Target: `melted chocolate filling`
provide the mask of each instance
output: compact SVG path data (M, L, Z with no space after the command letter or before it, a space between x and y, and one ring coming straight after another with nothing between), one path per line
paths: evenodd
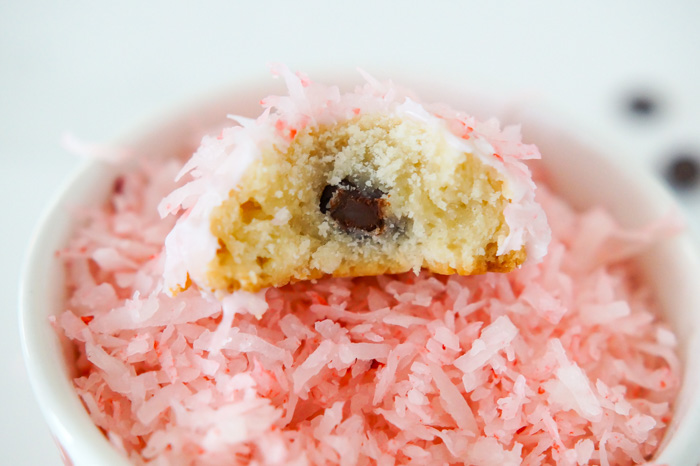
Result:
M329 213L336 223L348 232L353 232L379 234L383 232L385 227L384 214L383 210L387 204L386 200L381 198L384 194L381 190L375 189L363 191L346 178L338 185L326 185L322 193L319 207L322 213Z

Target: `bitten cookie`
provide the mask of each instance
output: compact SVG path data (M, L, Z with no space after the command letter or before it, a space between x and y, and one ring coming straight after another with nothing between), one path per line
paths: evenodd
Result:
M239 290L251 291L324 276L359 276L418 271L423 268L442 274L474 274L511 271L528 259L537 261L544 255L550 236L544 213L534 199L535 186L523 159L540 157L536 147L520 143L519 129L511 127L501 131L495 119L484 123L440 105L422 105L398 88L369 79L367 85L344 95L335 88L310 82L306 77L281 69L291 94L263 99L264 114L255 121L240 119L241 126L225 129L218 138L207 138L182 172L192 172L193 180L167 197L161 205L161 214L186 210L166 240L165 284L174 291L193 282L204 289L228 292Z

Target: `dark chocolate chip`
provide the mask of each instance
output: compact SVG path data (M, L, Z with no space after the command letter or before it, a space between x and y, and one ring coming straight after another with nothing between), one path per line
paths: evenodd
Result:
M385 193L382 191L378 189L369 189L365 194L368 198L373 199L379 199L383 197Z
M385 194L379 189L370 189L363 191L348 179L344 179L338 186L327 185L322 192L319 208L323 214L328 213L343 228L349 232L354 232L378 234L385 230L384 211L387 201L381 197Z
M322 193L320 201L320 211L324 214L328 212L330 202L337 190L339 189L338 186L326 185Z
M668 166L665 174L667 179L672 186L678 189L686 190L696 187L700 181L700 162L698 158L688 153L682 153L678 154L672 158L671 162Z
M340 189L330 202L330 214L332 218L347 230L361 230L369 233L374 231L381 232L384 226L384 223L381 200L362 197L358 192Z

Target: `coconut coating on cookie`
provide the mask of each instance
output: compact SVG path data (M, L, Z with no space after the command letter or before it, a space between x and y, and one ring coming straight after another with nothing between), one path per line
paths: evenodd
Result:
M213 289L256 291L260 289L325 276L362 276L404 272L423 268L439 273L479 274L489 271L508 272L523 262L526 254L524 249L497 255L498 245L509 233L502 214L509 201L502 189L503 181L496 170L482 163L475 157L448 144L442 132L415 119L371 113L331 126L311 127L299 132L284 153L271 146L251 165L230 197L214 210L211 219L211 229L220 246L215 259L210 264L208 280Z
M411 92L390 82L382 83L363 73L366 83L346 93L279 66L272 71L285 79L288 95L271 95L261 100L262 113L255 119L231 116L237 124L224 128L218 136L207 136L177 177L190 177L159 204L160 216L180 215L165 242L163 286L173 294L194 284L205 293L213 292L219 299L231 293L244 300L243 293L326 276L364 276L424 269L443 274L476 274L491 271L507 272L525 262L539 262L546 253L551 234L544 212L535 198L536 187L526 161L540 157L538 148L522 142L519 126L501 127L496 119L481 121L446 105L423 103Z

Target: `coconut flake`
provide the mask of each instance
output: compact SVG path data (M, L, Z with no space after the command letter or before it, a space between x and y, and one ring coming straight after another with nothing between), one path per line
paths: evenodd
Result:
M480 338L473 342L469 351L465 354L454 361L454 365L466 374L473 372L488 363L497 353L505 348L515 337L518 333L518 329L510 320L507 316L500 316L491 324L482 331Z

